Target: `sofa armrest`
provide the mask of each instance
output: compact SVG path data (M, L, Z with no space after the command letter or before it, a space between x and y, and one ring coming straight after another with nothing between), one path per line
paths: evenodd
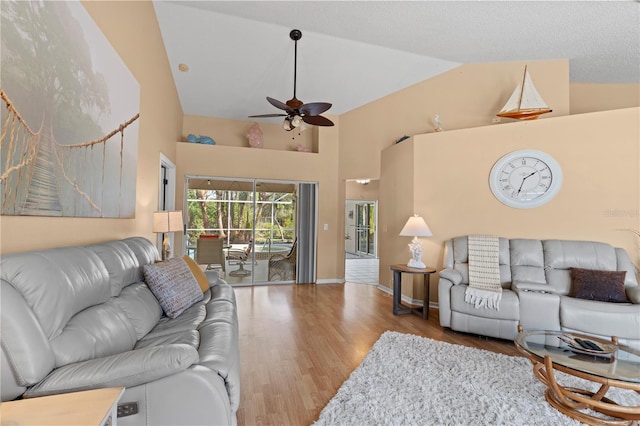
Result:
M211 287L221 282L225 282L220 277L220 272L217 270L205 270L204 272Z
M626 287L626 294L628 299L634 304L640 304L640 286L636 286L634 287Z
M54 370L43 380L26 391L24 396L29 398L99 388L123 386L127 388L160 379L184 370L199 360L198 352L194 347L184 344L167 345L143 348L109 356L66 365Z
M556 294L557 292L555 288L547 284L536 283L530 282L513 282L511 286L514 291L519 292L530 292Z
M438 273L441 279L445 279L449 281L454 285L457 285L461 283L463 279L462 275L459 271L452 269L444 269Z

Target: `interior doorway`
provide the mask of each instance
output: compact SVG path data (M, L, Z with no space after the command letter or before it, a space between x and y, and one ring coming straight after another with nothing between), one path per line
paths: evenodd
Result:
M315 281L315 220L317 213L315 208L316 184L303 182L200 176L187 176L185 196L186 250L187 254L206 266L221 269L225 280L233 285L246 285L309 282ZM221 241L216 250L223 250L215 264L209 265L204 256L205 239L216 239ZM309 198L315 199L309 204Z
M176 174L176 167L174 163L167 158L164 154L160 153L158 192L158 211L174 210L175 206ZM156 236L156 245L161 253L162 251L162 245L165 235L161 233ZM170 245L174 249L174 232L167 233Z
M377 200L346 200L345 215L345 252L351 257L377 257Z
M377 285L379 280L379 260L377 254L377 200L347 199L345 205L345 281L372 284Z

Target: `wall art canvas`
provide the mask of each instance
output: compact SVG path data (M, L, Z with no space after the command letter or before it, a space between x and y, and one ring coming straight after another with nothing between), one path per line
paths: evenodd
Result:
M0 26L1 56L0 94L2 98L0 118L0 171L1 215L8 215L121 218L134 218L135 212L140 88L137 81L79 1L13 1L1 0L0 4L2 21Z

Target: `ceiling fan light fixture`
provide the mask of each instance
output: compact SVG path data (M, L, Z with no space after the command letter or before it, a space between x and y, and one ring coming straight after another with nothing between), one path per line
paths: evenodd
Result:
M300 115L295 115L292 119L291 121L291 125L294 127L298 127L303 123L304 123Z
M310 125L309 125L302 120L299 126L297 127L300 133L310 128Z
M293 130L294 126L292 126L292 121L290 117L285 117L282 127L284 130L289 131Z

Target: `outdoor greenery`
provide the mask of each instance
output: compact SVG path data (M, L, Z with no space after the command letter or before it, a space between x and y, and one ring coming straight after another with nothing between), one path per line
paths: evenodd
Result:
M188 220L187 225L188 245L195 245L197 239L201 234L218 235L230 244L248 244L252 238L254 201L252 192L244 191L230 191L200 190L190 189L188 195ZM264 244L268 242L291 242L295 239L293 194L289 193L257 192L255 203L256 232L255 237L255 244Z

